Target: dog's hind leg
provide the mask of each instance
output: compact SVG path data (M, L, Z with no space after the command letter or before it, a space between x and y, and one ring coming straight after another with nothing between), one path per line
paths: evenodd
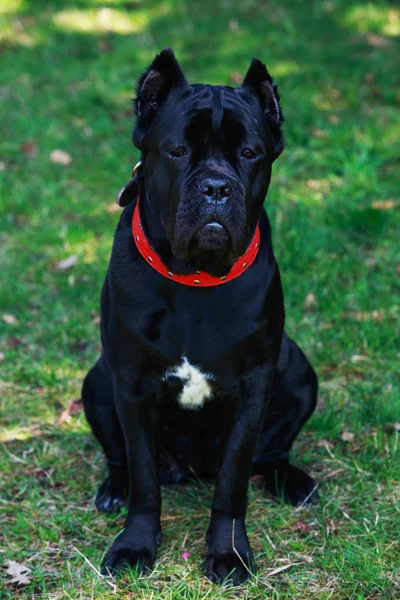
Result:
M303 353L296 343L284 334L279 362L272 393L266 417L264 421L253 459L253 473L262 474L265 480L266 487L272 494L282 498L284 502L294 505L307 504L314 504L319 500L315 480L302 470L289 463L289 453L293 443L301 428L314 411L317 400L318 384L316 375L312 367Z
M125 504L128 489L128 476L124 438L115 407L111 371L102 355L86 376L82 389L82 398L85 414L95 436L103 448L108 463L109 475L99 488L96 497L96 507L103 512L118 512Z

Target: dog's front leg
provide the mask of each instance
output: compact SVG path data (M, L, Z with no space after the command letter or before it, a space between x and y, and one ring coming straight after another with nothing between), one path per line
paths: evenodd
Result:
M116 379L114 381L116 407L123 431L126 445L129 480L128 514L124 529L114 541L104 558L102 565L102 573L115 572L130 565L138 568L141 573L153 568L157 548L161 540L160 516L161 500L158 473L159 462L158 439L159 411L156 394L151 385L146 391L146 382L139 380L128 382Z
M229 435L223 460L218 474L212 507L210 523L206 538L208 547L204 565L205 574L212 581L220 583L229 578L234 585L238 585L247 579L250 572L254 570L253 556L247 537L245 522L248 483L250 477L253 453L265 412L268 395L268 387L272 381L273 368L241 383L242 395L238 410L237 416Z

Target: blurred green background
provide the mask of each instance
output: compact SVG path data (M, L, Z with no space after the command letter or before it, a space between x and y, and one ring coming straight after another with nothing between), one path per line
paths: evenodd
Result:
M0 561L17 560L32 568L31 583L16 588L4 570L4 597L49 598L101 598L115 595L74 548L98 566L104 547L122 526L122 518L94 514L92 496L105 471L102 458L84 420L78 400L82 378L99 351L99 296L118 216L113 201L139 155L129 142L133 123L131 101L136 79L160 49L172 46L190 82L239 85L253 55L263 60L279 85L285 117L286 149L275 165L266 205L272 223L273 240L285 291L288 332L298 340L315 364L321 381L320 407L295 446L295 460L313 473L321 483L321 506L298 513L265 497L255 481L250 489L249 526L260 575L238 591L220 590L203 579L199 570L212 488L202 485L164 489L164 539L156 572L147 580L126 576L117 597L152 598L394 599L400 597L400 541L398 432L400 428L399 336L400 218L400 8L395 1L294 0L136 1L108 0L54 1L0 0L0 435L4 481L1 499ZM181 557L183 549L191 554L187 562Z

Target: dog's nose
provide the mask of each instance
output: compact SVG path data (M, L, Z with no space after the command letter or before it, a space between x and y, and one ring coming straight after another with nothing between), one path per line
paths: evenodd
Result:
M232 187L230 183L226 180L221 178L210 177L205 179L200 183L199 187L201 192L206 198L210 202L225 203L232 193Z

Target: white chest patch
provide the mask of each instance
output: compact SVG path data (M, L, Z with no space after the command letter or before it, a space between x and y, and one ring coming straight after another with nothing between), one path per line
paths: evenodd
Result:
M210 398L212 394L211 381L214 377L210 374L204 373L196 366L191 365L186 357L182 357L182 362L176 367L167 370L164 378L167 382L170 377L175 377L180 379L183 384L183 388L178 398L178 402L182 408L190 410L198 410L203 406L204 402Z

